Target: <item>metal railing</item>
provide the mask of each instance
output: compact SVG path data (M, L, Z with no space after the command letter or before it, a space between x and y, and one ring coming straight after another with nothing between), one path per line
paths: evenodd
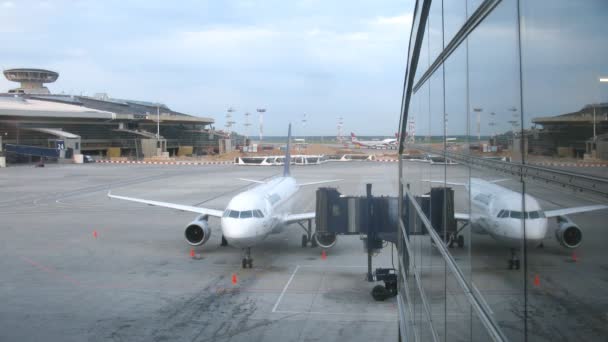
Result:
M575 191L599 196L604 199L608 199L608 179L560 170L529 164L516 163L464 154L450 151L436 150L427 146L419 145L415 145L414 148L430 153L440 155L466 165L480 169L496 171L516 177L520 177L524 180L539 182L544 184L558 187L561 189L569 189Z

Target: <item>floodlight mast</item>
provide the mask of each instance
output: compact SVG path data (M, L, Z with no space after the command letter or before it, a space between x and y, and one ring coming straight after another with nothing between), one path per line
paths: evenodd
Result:
M266 109L264 108L259 108L255 110L259 113L259 138L261 142L263 139L263 116L266 111Z

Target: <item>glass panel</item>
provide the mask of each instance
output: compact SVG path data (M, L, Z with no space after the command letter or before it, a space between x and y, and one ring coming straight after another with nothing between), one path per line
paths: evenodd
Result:
M469 17L474 13L484 0L467 0L467 16Z
M444 23L444 32L445 44L446 46L462 26L466 20L466 0L451 0L447 1L443 1Z
M509 340L524 340L525 328L523 314L525 307L524 278L522 263L524 246L523 239L524 219L493 220L501 209L518 207L523 201L523 187L516 177L510 180L504 180L508 175L489 168L470 168L469 193L471 213L470 236L470 285L474 289L473 294L491 309L493 319ZM511 143L520 120L520 94L517 1L502 1L473 31L465 44L468 44L468 108L469 154L475 158L507 159L520 157L519 145ZM473 337L485 334L485 327L474 324L471 332ZM523 206L514 213L510 217L523 217Z
M428 19L429 53L430 63L433 63L443 49L443 29L442 6L442 1L432 1Z
M602 81L608 74L608 46L605 41L608 36L608 2L601 0L574 2L563 0L520 1L523 20L521 34L523 101L523 129L520 135L525 148L521 158L529 164L553 168L572 174L608 178L608 169L604 167L588 167L605 163L608 158L608 83ZM528 330L528 340L575 340L596 341L605 340L608 335L606 308L608 304L606 249L608 234L606 227L607 211L593 211L564 217L529 220L526 226L527 232L538 234L527 236L528 258L526 280L528 284L528 326L541 328ZM584 192L570 193L566 188L553 188L532 180L526 180L526 204L529 210L550 210L606 203L606 199Z
M414 87L421 77L427 70L430 64L429 45L428 24L428 20L424 28L425 32L421 46L417 68L415 78Z
M238 218L239 216L239 211L236 211L232 210L231 212L230 210L229 217L232 218Z
M252 218L253 216L253 214L251 210L247 210L249 211L242 211L240 214L240 218L244 219L247 218Z

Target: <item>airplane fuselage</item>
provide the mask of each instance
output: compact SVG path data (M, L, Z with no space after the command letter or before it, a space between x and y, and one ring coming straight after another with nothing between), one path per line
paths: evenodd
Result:
M228 204L221 219L221 230L228 243L236 247L244 248L251 247L265 239L269 234L279 232L283 227L282 215L289 214L290 200L299 188L294 178L287 176L273 179L266 183L258 185L233 197Z

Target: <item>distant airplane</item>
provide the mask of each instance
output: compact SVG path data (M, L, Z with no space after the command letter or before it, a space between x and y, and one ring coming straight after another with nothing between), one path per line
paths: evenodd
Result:
M200 214L194 221L188 224L185 230L186 241L193 246L200 246L209 240L211 232L208 222L209 217L221 218L222 246L229 244L243 249L242 268L252 267L251 248L265 239L268 235L278 233L290 224L311 220L315 218L315 212L296 214L289 214L289 201L297 192L301 186L316 185L340 180L330 180L305 183L297 183L295 179L290 176L290 153L291 125L289 125L283 175L267 182L247 179L240 179L259 184L254 187L238 194L230 200L224 211L192 206L119 196L108 193L108 197L123 200L192 212ZM336 235L332 233L316 233L310 237L311 232L307 230L307 235L302 235L302 245L309 243L315 243L324 248L332 248L336 242Z
M522 194L496 184L507 179L488 181L472 177L470 183L463 183L435 181L428 182L462 186L469 190L472 206L471 214L465 213L455 213L455 218L459 221L468 223L473 233L489 235L499 243L511 249L511 258L509 262L509 269L520 269L520 263L516 251L521 247L524 236L524 225L525 227L525 239L528 244L537 246L542 244L548 229L548 218L556 217L557 223L556 238L563 247L572 249L580 246L582 239L582 230L567 215L603 209L608 209L608 205L594 205L543 211L536 199L528 194L524 196L525 209L522 213ZM464 239L460 235L458 244L463 245Z
M355 145L360 147L369 148L373 148L383 146L392 146L398 144L398 133L395 133L395 138L388 138L381 140L376 140L364 141L358 140L358 139L355 134L351 132L351 142Z

